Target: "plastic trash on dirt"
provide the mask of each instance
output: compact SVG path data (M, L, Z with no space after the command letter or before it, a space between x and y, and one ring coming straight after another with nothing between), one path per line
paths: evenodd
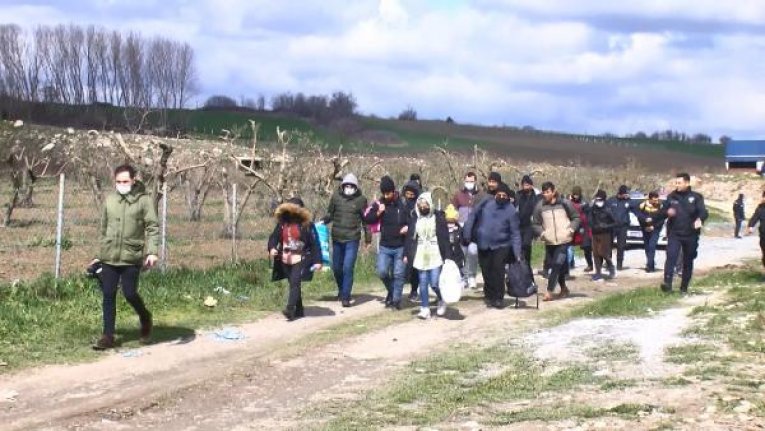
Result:
M214 298L211 296L207 296L203 302L204 306L212 308L213 307L215 307L218 303L218 301Z
M227 327L216 331L212 334L211 334L214 340L222 342L226 342L239 341L245 339L245 335L239 329Z
M143 352L142 352L138 350L131 350L124 352L120 355L125 358L132 358L139 357L143 355Z
M214 292L220 293L224 295L229 295L231 292L221 286L217 286L214 290Z
M0 389L0 403L6 402L7 403L14 403L19 395L20 394L16 391L12 389Z

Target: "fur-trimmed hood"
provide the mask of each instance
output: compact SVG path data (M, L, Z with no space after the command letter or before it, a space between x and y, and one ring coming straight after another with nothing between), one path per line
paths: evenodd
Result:
M303 225L307 225L311 223L312 219L312 215L310 211L296 204L287 202L279 205L276 209L274 215L278 221L283 222L299 223Z

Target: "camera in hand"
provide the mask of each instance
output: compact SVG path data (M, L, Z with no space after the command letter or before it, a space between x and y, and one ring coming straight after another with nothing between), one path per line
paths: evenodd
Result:
M101 274L102 270L102 264L100 261L92 264L86 267L86 276L89 278L99 278Z

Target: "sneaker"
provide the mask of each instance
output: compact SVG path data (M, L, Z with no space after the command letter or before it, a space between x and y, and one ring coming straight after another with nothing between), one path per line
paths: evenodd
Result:
M447 308L447 306L445 302L443 301L439 301L436 313L438 317L439 316L444 316L446 312Z
M417 316L419 319L426 320L430 318L431 317L431 313L429 307L421 307L420 311Z
M102 337L91 346L95 350L101 351L113 348L115 344L114 341L114 337L109 335L102 335Z
M613 266L608 269L609 273L606 279L610 280L615 278L616 276L615 268Z
M583 271L586 273L589 273L593 271L595 269L591 266L587 266Z
M470 289L474 289L474 290L478 288L477 281L475 277L469 277L468 280L468 286Z
M351 307L351 305L350 301L351 300L346 299L342 300L342 307L346 308Z
M558 298L564 298L569 296L570 292L568 288L564 286L562 287L561 287L560 291L558 294Z
M388 308L391 310L401 310L401 302L399 301L392 301L390 306Z
M671 293L672 291L672 286L665 283L662 283L660 286L661 291L665 292L666 293Z
M417 294L415 293L408 295L408 300L411 302L418 302L419 299Z
M491 307L495 308L496 309L502 309L504 308L504 304L503 300L499 299L491 302Z
M152 315L149 313L147 321L141 323L140 333L140 337L139 342L142 344L146 344L150 343L151 334L153 327L153 322Z
M593 274L591 278L592 281L599 281L603 280L603 278L602 274Z

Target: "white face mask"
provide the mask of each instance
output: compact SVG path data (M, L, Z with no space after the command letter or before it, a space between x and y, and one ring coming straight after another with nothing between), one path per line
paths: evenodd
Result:
M344 194L347 196L352 196L355 192L356 191L355 187L349 186L345 186L343 189Z
M474 190L475 186L475 183L473 182L465 182L464 185L465 189L469 191L470 191Z
M604 205L604 201L599 201L601 200L597 201L596 200L595 205L598 207L603 207Z
M129 194L132 189L132 185L128 184L118 184L117 186L116 184L116 189L119 194L124 195Z

